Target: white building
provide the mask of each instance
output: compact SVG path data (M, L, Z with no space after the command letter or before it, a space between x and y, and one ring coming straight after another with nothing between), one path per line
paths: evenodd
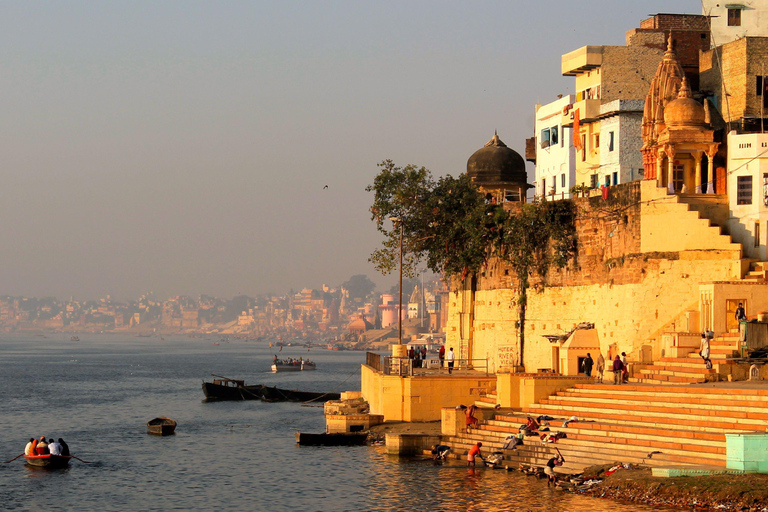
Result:
M768 0L741 0L725 2L721 0L702 0L702 14L706 15L711 17L711 43L713 48L741 38L747 36L768 36Z
M562 123L564 114L575 101L575 95L568 95L548 104L536 106L535 123L536 145L535 188L536 196L553 199L571 198L570 190L575 184L575 149L572 143L572 128L565 128Z
M600 166L598 172L601 185L608 186L629 182L642 179L643 160L640 151L642 144L642 135L641 131L644 106L644 100L627 100L619 99L600 105Z
M743 244L746 258L753 258L763 261L767 261L766 246L768 219L768 134L738 134L734 130L727 136L728 152L727 168L728 172L727 182L730 216L727 229L734 240Z

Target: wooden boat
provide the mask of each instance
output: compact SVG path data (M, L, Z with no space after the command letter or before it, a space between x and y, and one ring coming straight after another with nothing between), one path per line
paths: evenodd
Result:
M176 421L170 418L164 417L158 417L149 421L147 424L149 434L160 435L162 436L174 434L175 429L177 425Z
M302 363L297 360L289 362L287 361L277 360L271 365L271 369L273 373L291 371L302 371Z
M80 338L77 336L73 336L69 339L72 341L80 341Z
M43 467L51 469L68 467L72 458L71 456L44 454L46 455L23 456L28 464L37 467Z
M202 386L204 394L208 400L260 400L270 402L288 401L303 402L315 401L319 403L329 400L340 400L340 393L309 392L305 391L283 389L261 385L246 386L244 381L219 377L211 383L203 382Z
M338 433L318 433L320 434L311 433L295 432L296 444L308 446L352 446L365 445L368 437L368 432Z
M314 362L308 361L303 361L302 363L301 370L304 371L314 370L316 369L316 365Z

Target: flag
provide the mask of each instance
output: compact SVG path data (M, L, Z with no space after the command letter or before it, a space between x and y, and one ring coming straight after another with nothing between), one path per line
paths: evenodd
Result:
M574 118L572 134L573 138L573 145L577 150L581 150L582 148L580 130L580 126L579 109L575 109L573 113Z

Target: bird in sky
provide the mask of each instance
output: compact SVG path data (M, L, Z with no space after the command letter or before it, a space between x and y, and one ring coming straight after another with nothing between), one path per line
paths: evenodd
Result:
M328 185L326 185L322 188L325 189L329 188L328 187Z

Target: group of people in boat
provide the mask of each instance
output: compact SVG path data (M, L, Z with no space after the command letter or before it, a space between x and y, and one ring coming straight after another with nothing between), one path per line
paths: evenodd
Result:
M297 359L291 358L290 357L283 360L277 358L277 355L273 355L273 364L278 365L301 366L302 364L309 365L314 365L314 363L308 360L303 360L301 356Z
M45 436L41 436L39 440L31 438L25 447L24 454L26 456L53 455L66 456L70 456L70 452L69 447L65 441L60 437L57 442L52 436L47 441Z

